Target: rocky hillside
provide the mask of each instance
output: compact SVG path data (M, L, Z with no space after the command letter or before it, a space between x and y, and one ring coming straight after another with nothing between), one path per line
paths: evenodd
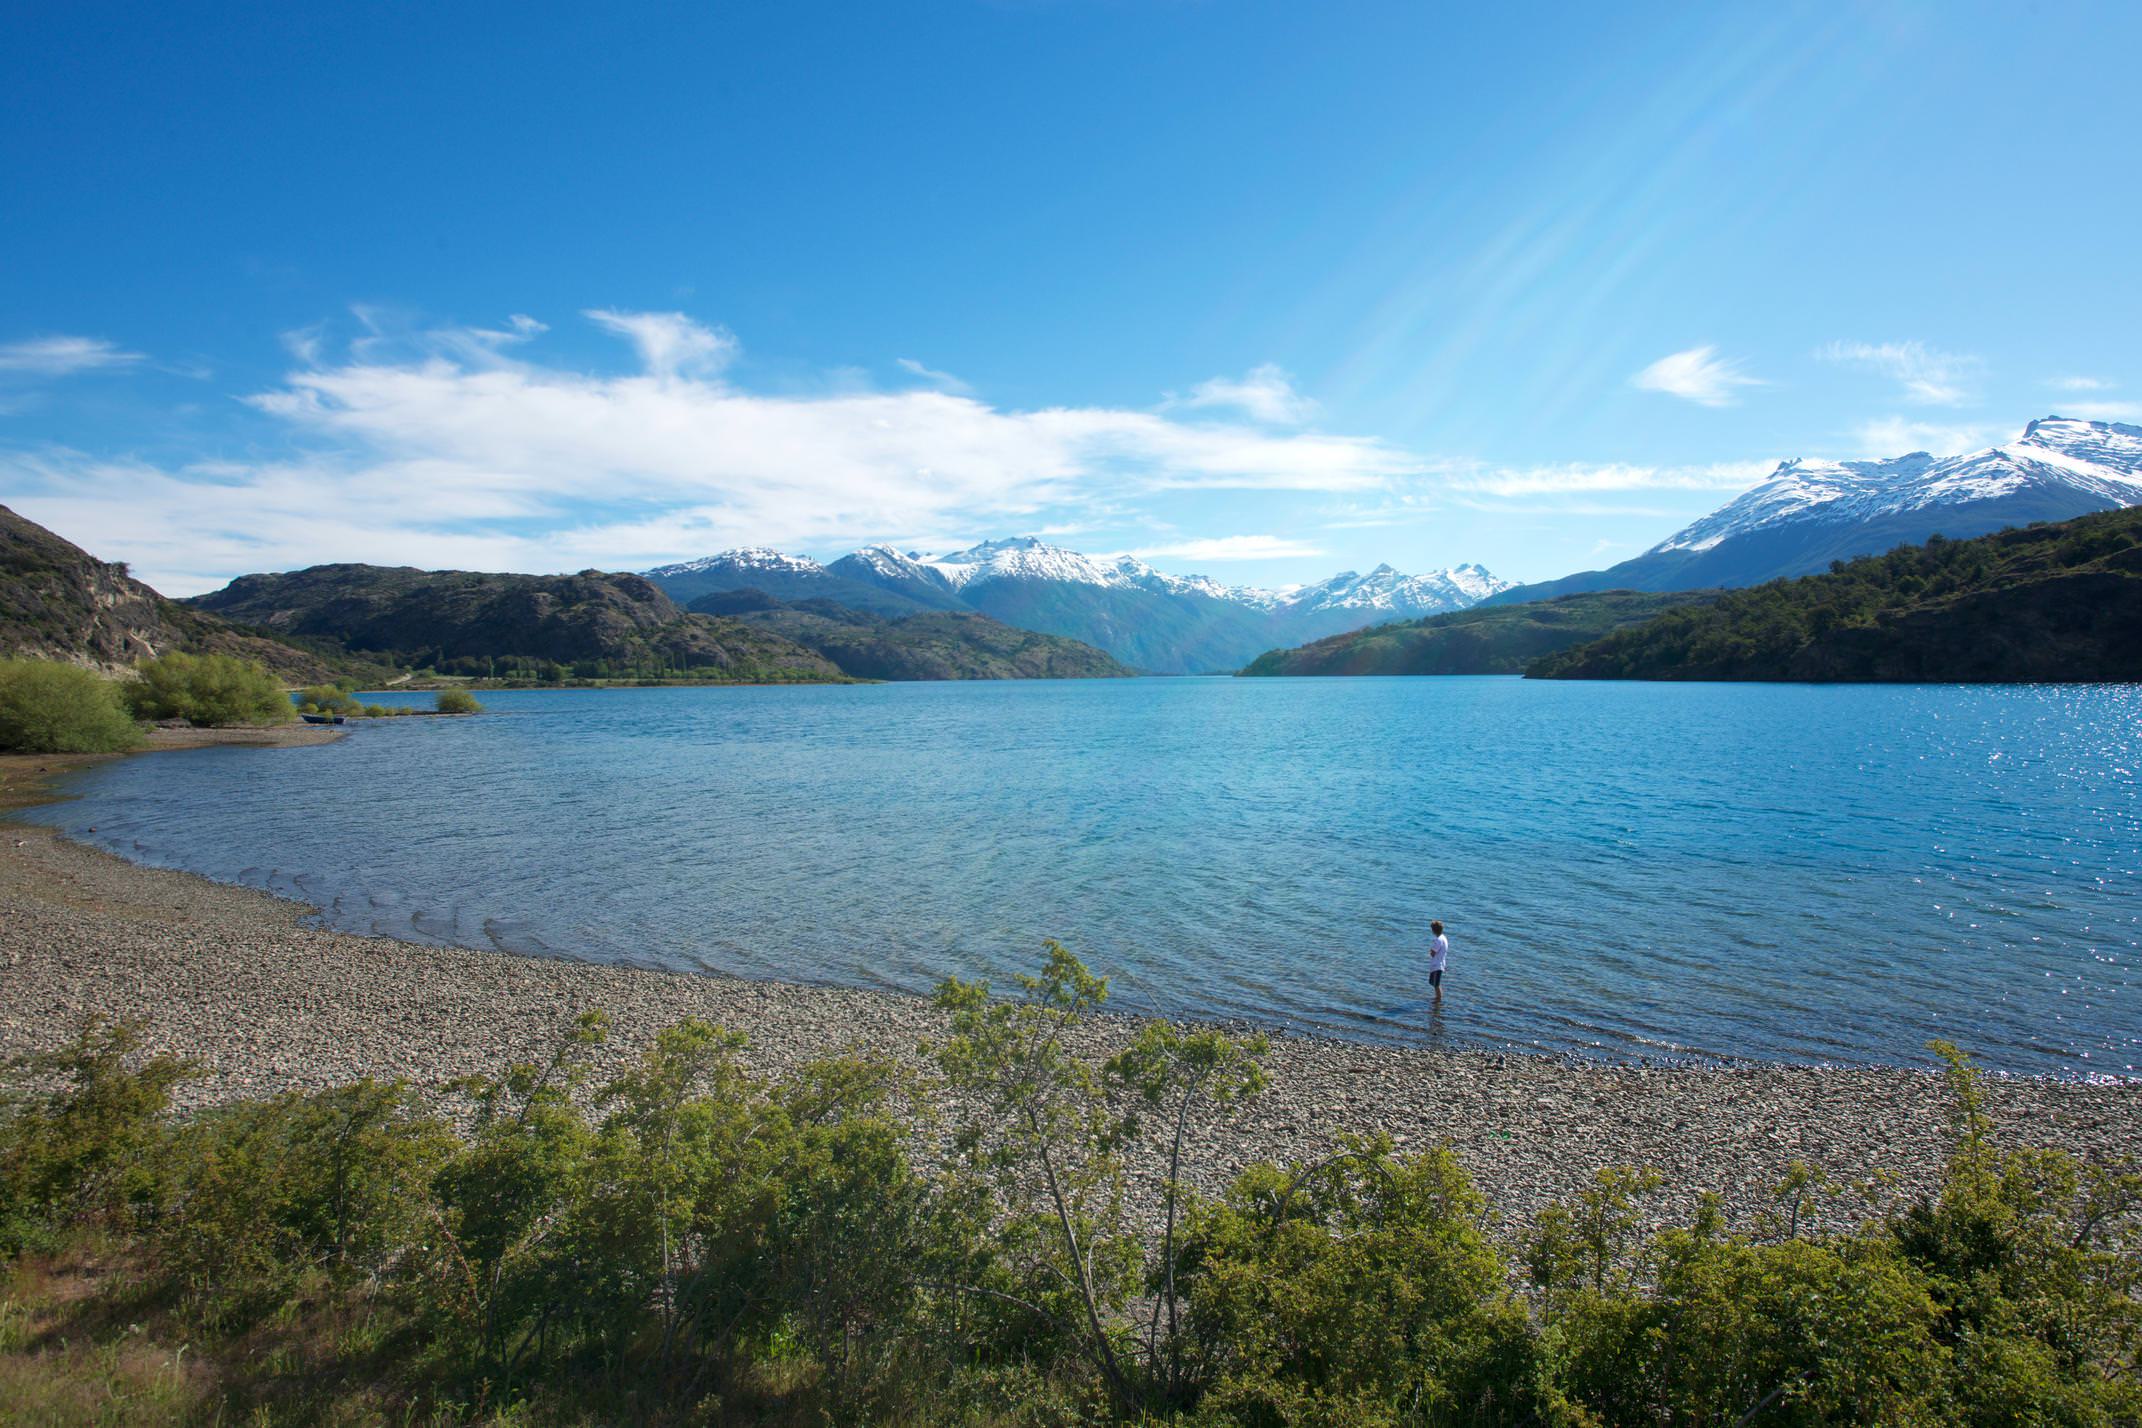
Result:
M131 670L139 661L175 651L232 654L260 662L294 684L346 678L364 681L377 667L325 649L309 649L234 627L224 620L173 601L131 577L123 564L102 561L50 531L0 505L0 655L60 659L113 674Z
M1096 648L1071 639L1023 630L979 614L960 612L920 612L889 619L827 600L785 603L756 590L708 594L691 603L691 610L736 618L818 652L853 677L886 680L942 680L1127 677L1136 672Z
M1527 673L1554 678L1918 682L2142 681L2142 508L2008 531L1967 541L1940 540L1839 564L1831 572L1727 593L1710 602L1690 605L1539 661Z
M502 662L542 661L562 666L583 677L689 676L754 680L838 679L842 673L824 658L766 629L684 610L644 576L587 571L565 576L515 575L342 564L278 574L248 575L190 602L194 607L274 632L332 641L403 664L472 673L489 672Z
M1649 593L1617 591L1563 597L1516 606L1483 606L1417 620L1396 622L1333 636L1297 648L1267 652L1240 672L1246 676L1442 675L1520 674L1539 657L1644 621L1668 609L1711 598L1711 592Z

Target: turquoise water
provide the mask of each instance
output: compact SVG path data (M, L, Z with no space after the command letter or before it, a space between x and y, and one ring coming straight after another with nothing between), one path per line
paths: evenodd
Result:
M1002 977L1035 964L1042 936L1058 936L1107 973L1127 1006L1378 1038L1540 1046L1621 1057L1674 1054L1868 1062L1917 1059L1927 1037L1950 1036L2008 1070L2131 1073L2142 1060L2142 687L1977 688L1570 684L1498 679L1150 680L498 693L486 718L363 725L334 746L293 750L214 749L119 761L78 778L78 799L39 816L125 856L307 899L347 930L601 961L924 991L946 973ZM1453 946L1444 1010L1428 1010L1420 953L1430 916L1447 922Z

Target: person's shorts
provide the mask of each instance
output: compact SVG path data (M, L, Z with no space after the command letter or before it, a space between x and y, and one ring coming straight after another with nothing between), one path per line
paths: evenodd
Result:
M1442 975L1442 969L1435 969L1430 971L1429 976L1430 984L1432 988L1439 989Z

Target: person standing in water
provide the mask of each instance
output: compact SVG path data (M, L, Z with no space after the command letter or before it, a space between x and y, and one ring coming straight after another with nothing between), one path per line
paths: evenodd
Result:
M1444 925L1438 920L1432 920L1430 925L1432 936L1428 962L1430 983L1434 991L1434 1006L1439 1008L1442 1000L1441 983L1449 951L1448 939L1444 934Z

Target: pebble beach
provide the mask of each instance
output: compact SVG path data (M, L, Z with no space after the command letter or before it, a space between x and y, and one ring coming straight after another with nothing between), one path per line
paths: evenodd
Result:
M851 1048L924 1064L919 1049L944 1023L927 999L877 992L603 966L355 936L321 928L309 907L185 874L139 867L30 824L0 827L0 1057L57 1045L91 1015L146 1018L152 1045L193 1058L202 1073L180 1089L184 1107L374 1076L402 1078L443 1102L454 1079L540 1056L580 1011L599 1007L614 1019L604 1057L621 1063L677 1019L700 1016L747 1035L746 1060L767 1073ZM1925 1069L1777 1065L1635 1066L1507 1051L1432 1049L1274 1035L1266 1095L1200 1132L1189 1170L1208 1189L1257 1159L1302 1160L1328 1154L1347 1133L1385 1131L1405 1149L1448 1144L1480 1185L1504 1234L1514 1234L1544 1204L1572 1193L1604 1165L1651 1166L1670 1186L1649 1208L1660 1223L1685 1214L1701 1189L1721 1193L1732 1221L1751 1227L1793 1160L1810 1162L1840 1186L1871 1186L1821 1198L1816 1219L1837 1225L1933 1184L1948 1146L1949 1104L1939 1077ZM2142 1083L1991 1077L1989 1103L2002 1136L2103 1162L2142 1153ZM0 812L39 797L39 782L82 761L14 755L0 760ZM295 757L336 731L293 729L263 735L160 734L156 748L236 741L286 746L261 757ZM1136 1030L1131 1018L1104 1018L1091 1028L1092 1054L1101 1056ZM1133 1152L1132 1173L1150 1185L1162 1162L1157 1139Z

